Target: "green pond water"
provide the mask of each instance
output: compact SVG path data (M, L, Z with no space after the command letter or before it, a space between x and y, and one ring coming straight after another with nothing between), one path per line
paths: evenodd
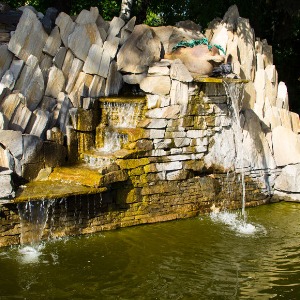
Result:
M0 299L173 299L300 299L300 204L292 203L279 203L246 210L247 214L247 224L240 223L236 213L228 213L185 220L129 228L87 236L75 237L47 242L41 245L35 250L24 246L0 249Z

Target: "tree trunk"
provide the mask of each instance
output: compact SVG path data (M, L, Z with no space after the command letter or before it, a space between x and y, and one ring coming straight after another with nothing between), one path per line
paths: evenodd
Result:
M130 19L131 13L131 9L133 4L133 0L122 0L121 7L121 9L119 17L123 19L124 21L128 21Z

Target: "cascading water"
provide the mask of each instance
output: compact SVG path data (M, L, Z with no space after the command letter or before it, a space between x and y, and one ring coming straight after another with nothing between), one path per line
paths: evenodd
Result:
M108 125L112 127L119 128L132 128L136 127L137 124L139 119L141 109L141 105L136 103L122 103L110 102L106 102L103 106L107 113L108 119Z
M238 143L236 143L238 146L236 150L237 158L237 163L236 167L239 167L240 171L241 180L242 186L242 216L246 219L245 208L246 197L245 188L245 176L243 163L244 159L243 138L243 130L241 126L240 113L243 101L244 95L244 86L242 82L238 84L233 82L229 82L223 81L223 85L228 99L230 101L229 105L232 109L233 113L233 127L235 134L236 138L238 139ZM242 165L238 166L239 162Z
M242 187L242 200L241 218L238 214L229 212L227 211L219 213L214 212L211 215L212 220L228 225L231 228L241 234L251 234L255 233L258 227L254 225L247 222L247 218L245 210L246 202L245 175L243 140L243 130L241 124L241 120L240 111L242 106L244 95L244 87L243 83L239 83L229 82L223 81L223 85L229 102L229 105L232 109L232 117L233 121L232 126L235 135L236 153L236 163L235 167L238 171ZM229 174L228 172L227 177L228 179Z
M21 245L28 245L23 247L19 251L23 256L23 262L33 262L37 261L41 253L40 252L42 246L40 244L43 234L48 218L49 209L52 204L52 201L46 200L39 201L30 201L26 202L18 203L17 207L20 218L21 231L20 240Z

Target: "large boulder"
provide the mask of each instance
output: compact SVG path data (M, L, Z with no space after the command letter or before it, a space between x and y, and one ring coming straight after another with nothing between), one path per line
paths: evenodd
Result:
M47 33L45 32L41 23L37 18L36 14L29 9L25 8L22 15L15 32L11 38L7 48L19 58L27 62L28 56L32 55L40 59L43 49L48 37Z
M289 165L283 168L281 173L276 179L274 189L282 191L292 193L300 193L300 164L295 164L297 165Z
M210 51L206 45L198 45L192 48L188 47L184 48L184 47L177 48L177 49L170 53L165 54L164 58L175 60L176 59L180 59L190 72L199 75L210 75L214 67L224 62L225 57L220 55L219 54L219 50L214 46Z
M131 35L123 45L119 51L117 56L117 60L118 70L122 72L135 73L142 73L147 71L149 66L153 64L153 62L159 61L161 57L161 44L159 39L156 35L154 31L147 25L142 24L135 27Z

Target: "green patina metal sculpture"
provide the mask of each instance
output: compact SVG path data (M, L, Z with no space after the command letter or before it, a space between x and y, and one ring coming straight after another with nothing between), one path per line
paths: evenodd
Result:
M210 45L207 38L203 38L201 39L196 39L198 40L193 39L188 41L181 41L175 45L172 49L172 52L182 47L187 48L187 47L192 48L199 45L207 45L208 49L211 50L213 46L220 50L225 56L226 54L226 53L222 46L216 44Z

